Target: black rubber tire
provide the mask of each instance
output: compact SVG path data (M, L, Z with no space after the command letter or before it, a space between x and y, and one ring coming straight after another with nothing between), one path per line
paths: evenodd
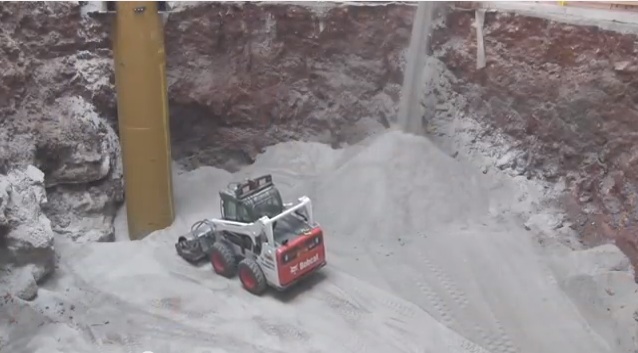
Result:
M232 249L229 245L222 241L218 241L213 244L212 249L210 256L210 261L213 267L214 271L218 274L227 278L233 277L237 272L237 264ZM215 259L217 259L221 262L216 264Z
M246 258L239 263L238 269L240 280L244 289L251 293L255 295L260 295L264 293L267 288L267 284L265 276L262 270L255 260ZM246 278L247 275L250 278Z

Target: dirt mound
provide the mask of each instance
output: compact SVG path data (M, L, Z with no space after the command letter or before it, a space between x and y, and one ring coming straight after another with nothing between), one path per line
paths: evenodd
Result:
M588 257L585 252L568 256L582 260L578 276L570 270L572 263L560 263L556 273L552 271L549 258L556 249L572 253L555 239L562 238L551 217L533 217L528 221L530 232L517 215L546 215L559 212L544 207L545 187L523 178L514 181L504 172L484 174L473 164L451 156L426 139L403 134L395 131L367 140L361 145L344 150L334 150L296 143L274 146L242 174L256 175L268 165L277 180L285 180L283 189L286 195L310 194L313 200L316 215L332 239L327 240L332 264L342 271L369 282L417 305L441 322L489 351L544 351L582 349L631 352L635 344L632 337L612 328L630 324L632 334L637 328L631 318L638 305L636 299L629 299L637 288L631 279L633 272L627 267L628 259L618 252L612 255L626 267L604 266L599 256ZM588 282L588 293L601 300L595 304L579 305L580 312L570 309L572 299L581 304L585 300L574 288L585 288L573 283L577 280ZM613 298L604 292L611 283L601 281L610 276L617 278L613 287L620 292ZM536 231L545 233L538 239L545 239L542 246L535 242ZM526 322L525 332L515 329L521 322ZM614 308L613 316L604 313L609 305ZM316 161L320 167L313 170L310 161ZM525 308L515 304L521 300L526 302ZM570 288L567 296L561 286ZM593 266L599 271L585 271ZM584 343L580 348L572 342Z
M630 314L634 282L614 282L614 297L604 293L604 284L587 272L574 273L570 264L549 261L548 247L543 252L518 220L512 217L508 205L521 202L516 190L526 189L496 175L486 176L472 166L450 157L425 139L392 131L352 148L337 150L314 143L287 143L267 150L254 165L234 175L214 168L203 168L175 175L176 209L178 217L174 225L137 242L79 244L68 241L60 242L61 263L56 279L32 305L37 309L54 301L76 305L71 318L46 314L77 328L74 333L56 326L13 328L10 344L25 342L20 332L30 336L33 350L46 343L48 348L69 351L88 344L109 351L137 350L170 353L190 349L203 352L213 346L221 352L237 349L275 352L286 347L299 351L380 352L426 349L439 352L590 352L603 353L632 352L631 333L616 329ZM195 220L220 214L216 192L231 180L271 172L287 200L305 193L313 197L316 216L325 229L329 265L315 279L285 295L262 296L256 306L255 297L244 290L238 280L215 276L209 265L194 267L177 256L172 244ZM576 307L561 286L572 289L585 288L597 304ZM610 267L599 268L596 275L608 275L616 266L609 256ZM53 331L68 338L57 342L44 341ZM613 319L601 306L608 303L615 306ZM584 255L576 262L589 263L597 258Z

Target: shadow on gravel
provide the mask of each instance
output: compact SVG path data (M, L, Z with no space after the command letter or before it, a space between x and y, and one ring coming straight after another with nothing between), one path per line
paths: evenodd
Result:
M310 291L317 285L324 281L328 276L325 271L320 271L303 280L292 287L285 291L281 292L274 290L269 290L266 294L284 303L289 303L296 299L298 296Z

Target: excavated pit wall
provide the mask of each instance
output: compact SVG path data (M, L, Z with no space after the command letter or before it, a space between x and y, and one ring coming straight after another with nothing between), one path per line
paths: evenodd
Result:
M368 6L253 4L212 3L185 7L170 15L165 28L174 159L187 168L211 164L233 170L251 161L265 146L292 139L320 141L337 147L386 128L396 114L404 63L415 7L403 4ZM473 13L453 10L439 20L432 40L434 59L446 81L432 86L427 102L434 108L425 113L431 125L444 124L451 116L474 121L485 127L474 139L482 142L502 132L516 141L511 152L504 151L498 166L532 177L554 180L567 176L571 192L567 205L577 230L589 241L597 237L617 239L629 255L635 247L636 196L636 149L634 145L637 94L635 52L636 37L507 14L488 14L485 21L487 68L475 70L476 35L471 25ZM58 3L0 3L0 128L2 179L0 226L5 260L25 266L21 260L43 255L47 260L28 268L38 282L53 270L53 233L84 241L107 241L113 238L112 219L123 198L108 20L83 18L77 2ZM25 224L37 224L39 239L26 238ZM44 174L44 180L28 165L38 167ZM10 271L26 271L13 265Z
M457 79L452 84L452 91L463 97L462 115L479 120L492 128L485 131L485 136L504 134L516 141L511 153L503 155L499 168L514 168L519 174L551 181L565 180L569 192L562 201L569 215L569 226L576 230L584 244L591 245L613 240L638 265L638 141L638 38L635 34L606 31L593 26L574 26L537 18L501 13L487 13L483 30L487 65L483 70L476 70L476 35L473 12L455 11L448 14L445 28L438 29L433 36L433 51Z

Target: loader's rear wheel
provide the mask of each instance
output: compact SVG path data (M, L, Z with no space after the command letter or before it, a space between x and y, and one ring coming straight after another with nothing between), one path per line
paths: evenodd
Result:
M220 275L229 278L233 277L237 271L237 266L233 252L231 248L224 242L219 241L214 243L212 249L210 257L211 263L215 272Z
M256 295L260 295L264 293L267 288L266 280L263 272L259 265L254 260L246 258L240 262L238 267L239 275L240 280L244 288L251 293Z

